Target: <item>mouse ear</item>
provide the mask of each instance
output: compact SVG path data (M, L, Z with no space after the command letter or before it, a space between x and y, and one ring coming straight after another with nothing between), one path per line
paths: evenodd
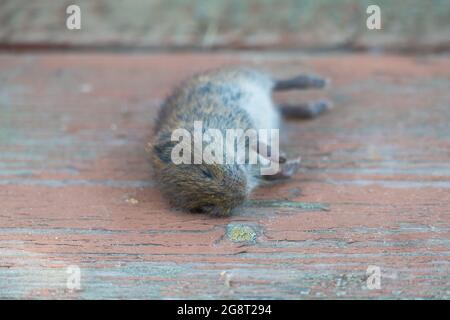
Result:
M172 161L171 159L171 155L173 147L178 143L175 141L165 140L167 141L163 141L156 144L150 144L149 142L149 146L150 152L153 152L159 159L165 163L168 163Z

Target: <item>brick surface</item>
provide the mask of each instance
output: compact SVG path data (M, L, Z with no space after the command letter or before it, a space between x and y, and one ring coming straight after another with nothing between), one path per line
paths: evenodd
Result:
M450 58L446 56L413 57L354 55L300 56L293 54L162 54L146 55L82 54L0 55L0 298L6 298L431 298L450 298ZM213 218L170 210L153 183L145 146L150 137L156 111L164 97L178 81L194 72L227 64L251 65L271 72L281 77L307 71L329 76L334 84L325 92L292 92L276 95L278 101L294 102L324 95L334 101L335 109L314 121L288 121L282 131L281 144L289 154L303 156L303 168L292 180L255 191L250 202L231 218ZM366 270L370 264L381 268L381 289L368 290ZM67 290L68 265L81 267L81 290Z

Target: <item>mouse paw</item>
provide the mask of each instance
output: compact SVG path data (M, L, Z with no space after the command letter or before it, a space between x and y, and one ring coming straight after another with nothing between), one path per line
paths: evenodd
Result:
M297 173L300 167L301 160L300 156L299 158L288 160L284 163L283 163L281 168L281 172L283 175L284 176L288 178L292 176L296 173Z
M263 176L264 179L270 181L278 180L287 179L291 177L296 173L297 173L300 167L301 159L300 157L295 159L289 160L285 160L284 162L280 162L280 169L276 174Z

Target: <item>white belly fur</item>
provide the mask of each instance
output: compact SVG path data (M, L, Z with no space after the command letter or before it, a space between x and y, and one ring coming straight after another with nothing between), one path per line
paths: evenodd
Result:
M242 102L241 108L242 108L247 112L254 124L256 129L279 129L280 123L280 118L278 113L274 106L271 96L271 92L256 83L253 83L249 81L243 81L239 84L245 94L246 98Z
M270 130L271 129L280 129L280 116L272 101L271 92L269 88L260 85L249 81L242 81L239 84L245 94L246 98L242 100L241 108L247 112L257 130L264 129ZM258 181L250 173L247 178L249 192L258 185ZM266 166L270 166L270 161L258 154L258 160L261 165ZM261 139L264 137L260 137L261 141L270 147L270 132L265 136L269 139Z

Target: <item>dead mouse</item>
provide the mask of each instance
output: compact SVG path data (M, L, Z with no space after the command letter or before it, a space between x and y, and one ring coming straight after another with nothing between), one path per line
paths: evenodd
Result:
M299 161L293 160L286 160L267 138L263 139L261 134L257 136L258 143L256 148L246 139L245 144L235 144L229 145L225 143L218 147L225 159L228 154L238 151L239 145L256 151L260 163L252 163L248 162L250 152L245 153L244 161L228 162L197 161L195 153L206 146L203 137L199 146L194 144L189 154L174 152L181 139L174 141L173 133L179 128L195 137L195 124L201 123L201 133L205 134L210 129L221 133L225 138L228 129L253 130L279 129L281 116L304 118L314 118L331 107L330 103L325 101L313 102L295 105L275 105L271 96L273 91L296 89L323 88L327 81L319 77L304 75L284 80L277 80L266 74L252 69L235 67L219 69L198 74L189 79L176 88L163 104L156 121L154 140L150 145L151 160L157 185L172 205L188 211L207 213L218 216L230 215L234 208L243 203L254 188L269 181L287 178L297 172ZM269 175L260 174L264 161L275 161L279 166L277 171ZM184 156L185 162L173 161L174 154ZM215 138L213 143L223 142L224 138ZM187 140L185 146L192 147L192 141ZM265 152L260 151L261 146L267 146Z

